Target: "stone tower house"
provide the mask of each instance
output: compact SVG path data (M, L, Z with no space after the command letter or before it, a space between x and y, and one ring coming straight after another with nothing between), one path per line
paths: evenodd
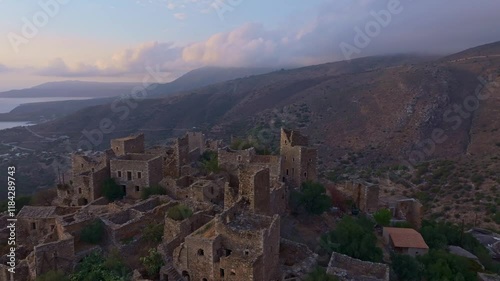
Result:
M280 153L282 157L282 162L281 171L282 181L286 183L293 188L298 188L304 181L317 181L317 149L309 147L308 138L302 135L297 131L282 129L281 130Z

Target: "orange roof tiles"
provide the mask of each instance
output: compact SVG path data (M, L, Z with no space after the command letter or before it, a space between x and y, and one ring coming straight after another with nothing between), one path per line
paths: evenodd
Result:
M386 231L390 237L393 243L394 247L399 248L411 248L428 249L428 247L420 233L413 229L407 228L393 228L387 227L383 229Z

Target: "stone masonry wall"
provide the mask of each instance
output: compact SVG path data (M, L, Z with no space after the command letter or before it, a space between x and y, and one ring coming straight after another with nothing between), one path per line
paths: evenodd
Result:
M390 280L390 273L389 266L384 264L363 261L356 259L334 252L330 260L327 271L329 274L337 276L341 281L369 280L388 281Z
M139 134L139 135L128 137L127 138L115 139L111 140L111 147L114 152L116 156L123 156L130 153L144 153L145 149L145 145L144 134Z
M68 273L72 272L74 264L75 253L74 244L74 239L71 237L66 239L50 243L39 245L34 248L35 266L35 271L37 276L52 270L60 270L64 272Z

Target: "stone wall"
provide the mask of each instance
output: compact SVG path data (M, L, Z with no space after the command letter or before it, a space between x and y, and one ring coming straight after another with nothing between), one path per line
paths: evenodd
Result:
M239 189L240 195L239 193L240 198L244 198L249 201L251 210L256 213L263 214L270 214L270 181L269 168L262 169L258 167L246 167L239 170L239 179L240 185Z
M271 215L277 214L281 215L285 214L288 207L288 204L289 194L287 186L283 183L275 183L275 186L271 189L270 198L270 214L273 214Z
M220 167L228 170L232 170L236 169L239 165L244 164L250 164L252 160L256 154L254 147L244 150L232 150L228 148L220 149L218 151L218 162Z
M34 247L35 269L36 275L38 276L52 270L60 270L64 272L68 273L72 272L75 260L75 254L74 241L73 237L68 237L68 238L54 242L49 243L40 245Z
M126 193L126 197L134 199L138 199L141 198L142 190L146 187L150 187L159 184L163 177L163 164L161 156L155 156L144 154L128 154L128 155L120 159L111 160L110 165L111 175L116 181L119 186L125 187Z
M95 170L99 170L104 168L108 166L109 159L107 153L98 152L100 153L95 153L91 154L87 153L73 153L71 157L72 161L72 171L73 175L77 175Z
M282 273L284 280L302 280L302 277L306 276L316 268L317 264L318 255L310 250L306 245L297 243L293 241L282 238L280 244L280 261L281 265Z
M281 140L280 153L282 157L281 173L282 181L287 183L291 188L299 188L302 183L306 181L317 181L317 149L308 147L308 142L307 137L303 136L298 132L294 131L289 131L282 129L281 136Z
M116 156L123 156L130 153L144 153L145 149L145 143L144 134L141 134L124 138L116 139L111 140L111 148L114 152Z
M403 200L397 201L395 211L395 216L396 218L405 220L412 225L415 229L420 229L423 217L423 206L418 200L414 199L407 199Z
M199 152L199 155L203 154L206 148L204 135L200 132L189 132L186 134L188 138L188 142L189 150L190 152L194 150L199 149L198 154Z
M379 207L379 186L371 183L356 181L347 181L346 183L345 190L351 194L351 197L358 208L363 212L372 213L377 211Z
M334 252L331 258L328 266L327 273L338 277L342 281L370 280L385 281L390 281L390 270L388 265L363 261L344 255Z

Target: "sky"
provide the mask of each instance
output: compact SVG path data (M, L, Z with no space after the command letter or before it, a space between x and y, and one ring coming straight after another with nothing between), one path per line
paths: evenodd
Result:
M265 67L304 66L374 55L411 53L444 55L491 42L500 41L500 1L492 0L275 0L268 1L258 0L42 0L34 1L0 0L0 91L29 87L51 81L77 80L111 82L140 82L151 68L162 72L163 82L168 82L191 70L205 66L244 67Z

